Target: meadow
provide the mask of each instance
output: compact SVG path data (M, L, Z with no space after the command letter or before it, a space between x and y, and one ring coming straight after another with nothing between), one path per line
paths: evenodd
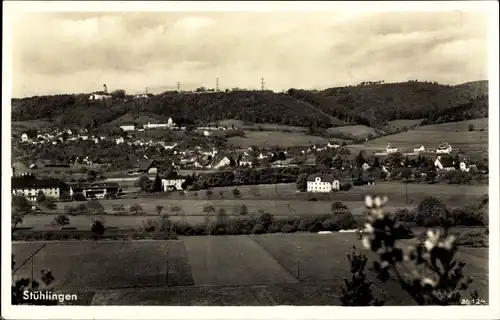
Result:
M427 149L434 149L444 142L448 142L454 150L461 150L471 152L485 151L488 147L488 118L472 120L417 127L408 131L392 135L381 137L367 142L362 145L353 145L348 147L358 150L365 150L375 152L384 150L389 143L394 147L411 151L423 145ZM474 131L469 131L468 127L471 123L474 127Z
M339 305L340 286L345 276L349 276L349 264L345 256L354 244L359 247L359 242L353 234L336 233L329 235L305 234L279 234L267 235L183 237L179 240L163 241L107 241L103 242L83 241L13 243L12 252L18 265L44 244L47 244L33 259L34 271L37 275L42 268L50 268L56 279L54 291L81 293L86 298L77 302L84 305L313 305ZM458 257L467 263L465 271L466 275L474 276L474 289L480 289L480 297L488 298L487 281L487 250L460 247ZM376 294L387 299L387 305L399 305L412 303L394 282L380 284L369 270L368 277L375 282L374 290ZM31 261L29 261L13 274L13 279L31 275Z
M321 144L325 145L328 143L328 139L321 137L309 135L301 132L285 132L275 131L271 132L267 131L244 131L246 137L232 137L228 138L228 143L242 148L247 148L252 146L256 146L260 148L266 148L278 146L285 147L304 146L308 146L316 144Z

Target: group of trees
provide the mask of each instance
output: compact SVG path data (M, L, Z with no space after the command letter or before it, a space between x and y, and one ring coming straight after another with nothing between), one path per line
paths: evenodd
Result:
M176 123L185 125L198 121L211 122L224 119L236 119L256 123L272 123L288 125L325 128L346 124L358 124L370 126L376 126L393 119L414 119L429 118L433 123L448 116L458 118L482 117L485 113L484 97L476 102L469 102L476 97L466 89L425 82L407 82L386 84L377 83L315 91L291 89L286 93L274 93L270 91L241 91L206 93L185 93L167 92L142 100L125 97L125 92L117 91L113 93L114 98L103 101L90 101L86 94L72 95L38 96L12 100L12 117L14 121L41 119L48 119L63 127L75 125L87 128L96 128L127 113L137 114L146 113L172 117ZM481 109L476 111L473 107L464 104L481 105ZM451 108L457 108L452 113Z

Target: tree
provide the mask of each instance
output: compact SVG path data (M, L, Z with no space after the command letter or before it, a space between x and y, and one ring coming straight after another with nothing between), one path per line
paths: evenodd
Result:
M393 215L386 215L382 210L389 199L385 198L367 196L365 200L366 207L370 210L365 225L365 231L362 237L362 243L365 248L379 255L377 260L373 262L373 268L381 282L386 282L392 273L397 282L404 291L408 293L418 305L460 305L462 298L462 294L473 280L464 276L463 271L465 263L454 259L457 249L455 242L456 238L454 235L449 235L449 229L446 224L442 224L440 230L428 230L426 240L415 246L411 246L405 251L398 246L400 240L404 239L402 230L404 228ZM429 207L436 200L428 199L424 206ZM477 291L473 294L477 298Z
M232 192L234 196L235 197L240 197L240 193L239 189L235 188L231 190L233 191Z
M41 190L40 190L37 195L36 201L39 203L43 203L46 199L46 197L43 191Z
M475 129L473 124L469 124L468 127L468 131L474 131L474 129Z
M60 227L61 229L64 226L69 224L70 222L70 221L67 215L61 214L63 215L58 215L58 216L54 218L54 224Z
M347 254L347 258L350 264L351 279L344 278L344 283L341 287L342 293L340 299L343 306L382 306L384 302L373 297L372 290L372 283L366 279L364 271L368 260L366 255L357 252L355 245L350 253Z
M303 192L307 191L307 182L308 174L306 173L302 173L301 175L300 173L297 179L296 186L299 191Z
M373 168L381 168L381 166L379 162L379 158L377 157L375 157L374 160L372 167Z
M348 207L346 205L339 201L337 201L333 203L332 202L331 209L332 214L338 214L346 212L348 209Z
M267 231L273 222L274 220L274 216L271 214L260 210L260 215L258 221L264 228Z
M222 208L221 207L217 213L216 218L216 223L219 225L224 225L226 222L227 215L225 210Z
M152 188L152 191L155 192L159 192L163 191L162 184L162 182L158 174L157 174L154 181Z
M223 199L224 197L224 191L220 191L219 193L220 199Z
M359 166L363 165L366 161L365 159L365 155L363 150L361 150L356 157L355 160L356 165Z
M156 208L158 215L161 215L161 213L164 207L161 205L157 205Z
M97 220L93 222L91 229L92 232L100 236L104 234L105 228L104 223L99 220Z
M148 181L152 181L146 176L141 176L134 182L134 186L137 187L141 188L142 191L146 190L145 186L143 185Z
M119 89L117 89L110 93L113 99L122 99L126 97L126 93L125 90Z
M94 199L93 199L88 201L86 209L90 210L93 215L104 213L104 208L101 203L98 200Z
M244 216L248 215L248 209L246 205L244 204L242 204L240 208L240 215Z
M46 298L47 294L50 294L51 290L50 286L55 279L50 269L42 269L40 276L40 282L34 279L27 278L23 278L15 281L15 282L11 287L11 305L35 305L42 306L53 305L57 305L57 300ZM25 292L34 292L43 293L36 299L32 298L31 295L28 295L28 299L25 299ZM15 266L14 256L12 256L12 270L14 270Z
M212 195L213 194L211 190L206 190L205 194L206 194L207 199L210 199Z
M130 212L134 214L134 215L138 215L144 211L141 205L139 204L135 204L133 205L129 208Z

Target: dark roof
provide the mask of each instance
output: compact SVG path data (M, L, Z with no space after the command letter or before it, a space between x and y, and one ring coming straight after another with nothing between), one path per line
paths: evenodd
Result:
M308 176L307 181L315 181L317 177L321 178L321 181L324 182L332 182L336 180L340 180L335 175L331 174L312 174Z
M163 176L162 179L171 180L178 180L185 179L187 178L181 175L177 175L171 174L169 175Z
M441 163L443 167L452 167L454 166L453 159L450 157L441 157L440 159L438 158Z
M155 160L145 159L141 159L139 163L139 171L147 171L154 165L156 165L156 161Z
M92 93L92 94L107 95L111 95L109 93L102 91L97 91Z
M119 188L119 184L115 182L102 182L98 183L84 183L70 184L70 187L73 189L82 189L101 188Z
M61 186L61 181L57 179L38 179L34 177L29 176L27 177L13 177L11 180L11 189L38 188L53 188Z

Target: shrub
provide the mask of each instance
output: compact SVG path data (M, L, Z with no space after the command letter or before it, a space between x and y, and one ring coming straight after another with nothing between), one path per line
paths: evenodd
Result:
M335 223L339 228L340 230L344 230L355 229L359 226L353 215L349 212L345 212L336 215L332 218L334 219Z
M284 233L293 233L297 231L297 227L296 229L294 226L287 224L283 226L282 231Z
M298 226L298 230L301 231L309 231L313 223L312 219L305 219L301 221L300 222Z
M239 189L235 188L233 190L232 188L232 192L234 196L235 197L239 197L240 195L241 194Z
M91 231L97 235L103 235L105 230L104 224L99 220L96 220L93 224L91 228Z
M58 215L58 216L54 218L54 222L57 226L62 227L69 224L70 222L69 217L63 214L62 215Z
M261 211L259 212L261 213L258 219L258 223L262 225L266 231L268 230L274 220L274 216L272 214Z
M352 188L352 184L350 183L344 183L346 184L341 184L340 186L340 190L343 191L348 191Z
M266 232L266 229L262 224L258 223L252 228L252 234L262 234Z
M242 204L240 208L240 215L244 215L244 216L248 215L248 209L246 205L244 204Z
M332 219L327 219L323 222L322 227L324 231L339 231L340 229L339 225L337 223L336 219L330 218Z

